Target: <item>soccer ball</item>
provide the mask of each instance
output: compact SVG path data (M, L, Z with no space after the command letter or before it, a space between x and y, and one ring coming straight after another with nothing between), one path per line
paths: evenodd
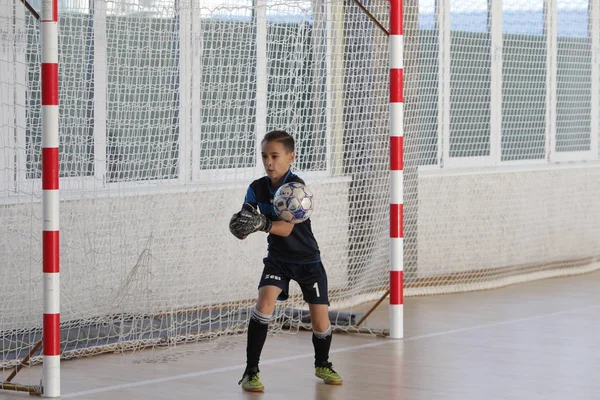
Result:
M306 186L298 182L290 182L281 186L274 195L273 204L275 214L284 221L296 224L304 222L311 216L314 206L312 193Z

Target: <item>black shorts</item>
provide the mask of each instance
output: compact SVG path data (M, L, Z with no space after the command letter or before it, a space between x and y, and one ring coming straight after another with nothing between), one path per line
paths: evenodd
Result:
M329 305L327 279L326 273L322 263L320 262L305 264L290 263L269 258L263 258L264 267L260 282L258 287L271 286L279 287L282 291L278 297L278 300L287 300L289 296L289 284L290 280L296 281L299 285L302 291L304 300L310 304L325 304Z

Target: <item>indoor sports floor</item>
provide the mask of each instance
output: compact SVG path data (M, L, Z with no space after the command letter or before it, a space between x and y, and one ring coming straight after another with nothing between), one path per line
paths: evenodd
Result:
M144 351L131 354L115 354L62 362L62 398L98 400L145 399L193 400L206 399L345 399L454 399L467 400L516 399L573 400L600 399L600 271L593 273L570 277L549 279L492 290L460 294L407 298L405 306L405 339L398 341L369 335L335 334L333 341L331 359L344 380L343 386L328 386L313 376L313 352L310 331L268 337L262 357L261 378L267 390L262 394L245 394L237 384L244 369L245 337L226 338L204 344L183 345L169 351ZM20 383L38 383L41 375L38 367L23 371L14 380ZM385 326L387 307L384 302L369 319L369 327ZM0 392L0 399L30 398L27 394Z

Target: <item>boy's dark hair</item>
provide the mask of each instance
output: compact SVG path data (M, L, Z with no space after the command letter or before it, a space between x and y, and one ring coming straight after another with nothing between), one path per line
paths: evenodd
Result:
M291 135L286 132L282 130L274 130L267 133L264 137L261 143L268 143L274 141L281 142L287 152L295 152L295 144L294 139Z

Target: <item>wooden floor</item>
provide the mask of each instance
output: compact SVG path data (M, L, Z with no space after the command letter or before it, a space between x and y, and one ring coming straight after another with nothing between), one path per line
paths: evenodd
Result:
M362 335L336 334L333 340L331 361L346 381L339 387L325 385L313 376L313 350L309 332L269 337L262 356L261 373L266 390L265 394L246 394L236 385L242 374L245 355L245 338L228 338L208 344L181 346L164 354L154 351L123 355L111 355L64 362L62 370L62 398L98 400L143 399L195 399L320 399L458 399L462 400L517 399L571 400L600 399L600 272L572 277L551 279L480 292L406 299L405 339L400 341ZM372 326L383 326L387 317L387 307L383 304L369 321ZM40 370L36 368L20 373L16 380L39 382ZM28 398L27 395L1 392L0 399Z

